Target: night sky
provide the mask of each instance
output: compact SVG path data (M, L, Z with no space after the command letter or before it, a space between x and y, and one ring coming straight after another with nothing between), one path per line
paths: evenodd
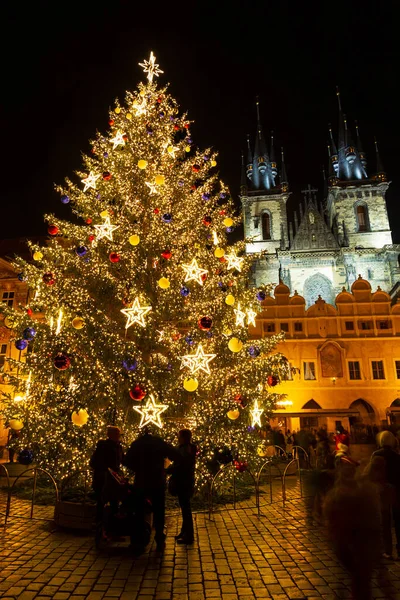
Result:
M284 146L291 191L290 208L295 207L301 198L300 190L309 183L322 190L321 167L327 164L327 126L330 121L337 129L337 103L334 86L340 86L343 108L350 124L357 118L368 161L369 173L375 169L373 135L379 140L382 160L392 184L387 196L394 241L400 243L400 183L399 68L398 21L395 1L334 3L279 1L157 3L115 0L108 2L67 2L6 3L2 8L2 93L1 97L2 133L1 238L42 235L46 233L42 215L48 211L69 219L69 206L63 206L52 187L80 167L80 153L89 151L88 139L93 138L96 130L105 131L108 127L108 110L116 97L123 98L126 89L133 89L144 76L138 64L153 50L165 75L160 78L161 83L171 82L170 91L195 122L192 131L195 142L201 147L214 146L218 151L221 176L229 185L234 196L239 193L241 152L246 146L246 133L254 137L256 127L255 96L259 96L265 134L274 129L277 148Z

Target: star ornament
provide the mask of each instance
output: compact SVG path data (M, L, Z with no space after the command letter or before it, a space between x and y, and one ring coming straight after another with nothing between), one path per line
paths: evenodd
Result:
M146 403L143 407L139 407L133 406L134 410L141 415L141 420L139 426L141 428L147 425L152 424L156 425L157 427L162 428L163 424L161 421L161 414L169 407L166 405L156 403L153 395L150 395Z
M225 257L227 261L227 269L230 270L236 270L241 271L242 264L244 259L239 257L234 253L231 253L225 256Z
M254 310L250 309L248 309L247 312L247 321L248 325L256 326L255 318L257 314Z
M243 327L245 326L245 322L244 322L246 315L246 313L245 312L241 310L240 303L238 303L238 305L237 309L234 309L234 310L236 317L236 326L240 326Z
M96 175L92 172L90 172L85 178L81 179L81 181L84 185L84 190L82 191L86 192L89 188L96 189L96 183L99 178L100 178L100 174Z
M121 132L119 129L114 137L110 139L110 142L113 143L113 151L117 146L121 145L125 146L125 142L124 137L126 134Z
M258 402L259 401L255 400L253 409L251 410L252 426L254 428L257 424L260 428L261 426L261 416L264 411L264 410L259 408Z
M206 270L199 268L196 258L195 260L194 258L190 264L182 264L182 268L185 272L186 276L184 282L192 281L192 280L196 281L201 285L203 285L203 281L202 276L208 274L208 270Z
M191 369L193 374L197 373L198 371L202 371L210 375L210 369L209 364L216 356L216 354L205 354L203 349L202 344L199 344L195 354L188 355L184 355L181 359L182 359L181 369L185 367Z
M152 51L151 51L149 60L144 60L144 62L139 64L143 69L144 73L147 73L147 78L150 83L153 81L153 77L159 77L159 74L165 73L159 69L159 65L155 62L156 58Z
M145 182L145 185L148 186L150 195L153 195L159 192L157 192L157 187L155 183L147 182Z
M96 228L97 233L97 237L99 240L103 238L107 238L108 240L113 241L113 233L117 228L118 230L119 226L112 225L111 222L109 214L104 220L104 223L100 225L94 225L95 230Z
M130 308L121 309L121 311L127 318L127 322L125 328L128 329L132 325L136 323L143 327L147 326L143 317L152 310L152 306L141 306L137 297Z

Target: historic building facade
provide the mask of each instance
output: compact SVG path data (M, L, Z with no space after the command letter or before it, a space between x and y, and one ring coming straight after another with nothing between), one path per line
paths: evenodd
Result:
M285 331L285 339L276 349L283 353L296 371L290 380L283 381L273 390L287 394L287 402L275 412L273 423L291 430L306 426L316 428L326 424L329 431L334 431L339 420L347 429L351 426L377 426L395 421L396 415L400 418L400 300L393 306L390 295L378 288L373 293L369 282L359 277L351 286L351 291L342 290L331 305L321 297L308 309L304 297L296 293L291 294L288 286L282 283L275 288L273 296L267 297L256 320L256 327L250 327L254 339L272 335L281 331Z
M241 198L243 213L245 237L248 241L246 248L247 253L263 252L263 259L255 261L253 284L258 285L271 282L277 283L281 280L287 284L292 293L296 291L304 296L307 306L311 306L320 295L330 304L344 286L348 291L359 273L373 284L390 292L400 279L399 261L400 245L393 245L385 198L389 184L381 162L376 144L376 172L368 175L366 156L362 146L357 127L356 144L352 138L342 111L339 96L339 129L336 143L331 129L330 134L328 178L325 183L325 195L323 204L317 202L316 190L309 186L304 191L304 201L300 203L294 214L293 222L288 223L286 204L290 194L283 153L281 153L281 167L279 176L272 137L268 149L263 135L257 103L258 125L253 153L248 139L248 161L242 160Z

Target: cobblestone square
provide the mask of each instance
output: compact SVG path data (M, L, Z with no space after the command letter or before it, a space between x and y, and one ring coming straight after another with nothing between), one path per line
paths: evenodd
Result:
M208 513L195 514L195 542L193 546L178 546L173 537L178 531L180 514L168 513L166 550L163 556L157 555L153 541L145 555L135 559L124 543L120 542L100 551L96 549L92 535L59 530L53 524L46 521L23 520L12 516L6 529L0 529L0 597L6 599L33 600L53 598L57 600L101 600L105 598L127 600L228 600L266 598L277 600L351 599L350 578L338 561L327 539L323 526L307 519L303 500L295 497L284 506L276 496L273 505L264 504L258 517L253 499L240 504L235 509L230 505L216 511L210 519ZM373 597L400 600L400 562L386 562L375 574L373 584Z

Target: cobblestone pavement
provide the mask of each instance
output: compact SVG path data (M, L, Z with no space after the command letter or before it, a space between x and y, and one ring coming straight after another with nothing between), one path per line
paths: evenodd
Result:
M215 513L210 521L207 513L195 515L196 541L192 547L177 546L173 537L178 532L179 514L170 514L167 520L168 534L165 554L160 558L153 543L148 552L136 560L121 543L102 551L97 551L90 535L59 531L50 522L26 521L12 517L6 530L0 529L0 597L6 599L100 600L104 598L127 600L226 600L268 598L275 600L301 599L314 600L350 599L349 577L337 561L321 526L307 524L303 500L293 497L294 491L291 499L284 509L279 496L274 494L275 502L271 505L264 505L259 518L253 500L246 501L235 508L227 507ZM400 600L400 563L390 563L382 567L374 580L374 597Z

